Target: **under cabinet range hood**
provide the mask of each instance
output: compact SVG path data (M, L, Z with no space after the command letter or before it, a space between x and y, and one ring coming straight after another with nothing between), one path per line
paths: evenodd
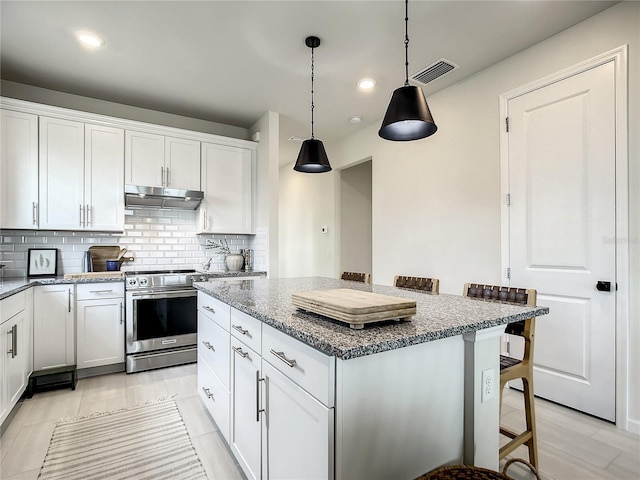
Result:
M125 185L125 207L177 209L188 210L196 210L204 197L205 192L161 187L152 187L132 185Z

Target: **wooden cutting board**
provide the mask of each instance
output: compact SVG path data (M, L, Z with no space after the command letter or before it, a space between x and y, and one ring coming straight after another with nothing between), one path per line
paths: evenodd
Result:
M292 304L301 309L348 323L353 329L363 329L364 324L394 319L398 320L407 319L416 313L416 302L409 299L349 289L331 289L292 293Z
M117 271L118 272L112 271L109 272L105 271L99 272L89 272L75 273L65 274L64 277L66 279L94 278L112 278L117 279L123 277L123 272Z
M106 271L106 260L116 259L120 251L120 247L116 245L114 246L101 245L99 246L91 246L88 250L90 253L92 261L92 268L94 272L102 272Z

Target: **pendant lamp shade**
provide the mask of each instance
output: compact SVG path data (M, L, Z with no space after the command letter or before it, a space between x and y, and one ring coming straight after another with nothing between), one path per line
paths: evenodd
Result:
M408 141L415 140L427 137L433 134L438 130L432 117L423 92L421 88L409 85L398 88L394 91L379 132L379 136L387 140L402 141Z
M408 0L405 0L405 80L404 85L394 91L378 134L385 139L395 141L410 141L424 138L434 134L438 130L436 126L421 88L409 85L408 76L408 46L409 42L408 29Z
M313 139L308 139L303 142L293 170L305 173L324 173L332 170L322 141L312 138Z
M305 45L311 49L311 138L303 142L293 170L305 173L324 173L332 170L322 141L318 140L314 138L314 111L315 107L314 100L314 49L320 45L320 39L314 36L310 36L305 39Z

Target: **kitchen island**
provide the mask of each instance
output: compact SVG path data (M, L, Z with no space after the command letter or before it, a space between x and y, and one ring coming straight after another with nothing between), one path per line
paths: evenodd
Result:
M199 325L199 379L211 373L212 388L206 387L202 399L219 405L209 410L248 478L412 478L443 464L465 463L498 469L499 394L496 389L481 395L482 372L499 382L499 337L507 323L549 313L546 307L517 306L443 294L433 294L312 276L308 278L219 281L196 283L199 294L199 320L206 327L209 322L221 327L221 335L213 336L222 354L208 362L209 347L200 348L204 341L214 348ZM386 321L355 330L340 322L297 309L290 303L293 292L345 288L416 300L417 314L408 321Z

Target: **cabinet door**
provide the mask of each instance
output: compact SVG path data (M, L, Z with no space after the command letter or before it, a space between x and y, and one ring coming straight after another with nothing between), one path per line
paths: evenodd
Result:
M262 427L263 441L263 478L284 479L282 478L327 479L333 478L334 410L326 407L263 359L262 364L262 373L265 380L263 406L266 412Z
M196 141L171 137L165 137L165 187L199 191L201 187L200 152L200 142Z
M124 303L124 299L110 299L78 301L76 314L77 326L77 369L124 363Z
M2 325L1 333L4 343L4 347L2 351L5 362L3 376L5 403L8 411L17 402L20 396L24 392L26 385L26 349L25 312L23 311Z
M39 175L40 197L40 220L39 225L41 229L80 229L85 227L85 211L83 187L84 183L84 124L77 122L44 117L40 117L40 160Z
M259 395L260 356L237 339L231 338L232 353L231 366L231 394L230 447L248 479L254 479L261 478L261 427L259 411Z
M71 365L75 365L75 334L73 310L73 285L48 285L34 287L34 371Z
M85 190L86 228L90 230L107 231L113 230L122 232L124 221L124 198L123 194L124 168L124 130L115 128L86 124L85 129Z
M37 220L38 208L38 125L37 116L28 114L2 110L0 120L1 135L0 142L0 210L1 228L14 229L35 229L39 226Z
M246 234L253 233L253 223L252 219L253 211L253 164L254 152L248 149L203 143L202 148L202 184L205 197L202 208L202 231L208 233Z
M125 183L128 184L148 186L156 186L160 187L164 186L164 180L165 174L164 167L165 149L164 136L132 131L127 130L125 134Z

